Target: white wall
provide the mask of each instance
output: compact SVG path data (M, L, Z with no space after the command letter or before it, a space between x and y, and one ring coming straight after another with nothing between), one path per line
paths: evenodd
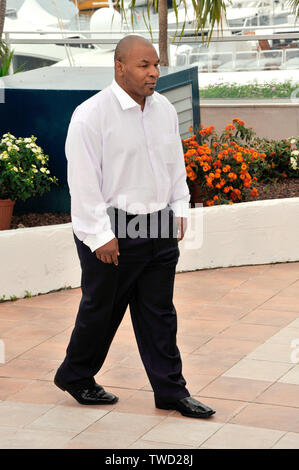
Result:
M245 127L251 126L258 136L277 140L299 135L299 103L283 103L273 100L268 100L268 103L258 103L257 99L254 104L236 100L232 102L229 100L219 100L210 101L206 100L200 101L201 124L205 126L213 125L219 133L223 131L225 126L232 121L233 118L238 118L245 121Z
M287 198L270 200L200 208L190 210L189 226L184 240L179 243L180 255L177 271L186 271L209 268L293 261L299 261L299 198ZM78 287L80 283L80 267L73 239L71 224L0 231L0 295L23 297L27 289L32 294L44 293L64 287Z

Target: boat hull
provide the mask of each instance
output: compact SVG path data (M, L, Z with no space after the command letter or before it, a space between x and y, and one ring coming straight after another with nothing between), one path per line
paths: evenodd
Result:
M80 1L72 0L73 2L78 8L81 11L95 10L104 7L109 7L109 2L107 1L108 2L97 0L99 1L93 0L86 0Z

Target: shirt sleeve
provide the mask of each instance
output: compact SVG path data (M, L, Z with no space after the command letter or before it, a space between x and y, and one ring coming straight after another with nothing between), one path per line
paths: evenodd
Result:
M73 230L77 237L81 240L93 251L116 237L111 228L110 219L106 211L107 207L101 191L102 179L101 165L102 155L101 136L94 131L88 124L75 120L70 123L66 140L65 149L66 157L68 162L67 169L67 176L71 199L71 211Z
M187 177L184 156L182 144L180 135L179 130L179 126L178 117L175 109L175 132L177 139L178 152L177 153L177 163L176 161L174 176L172 184L172 192L170 202L170 206L174 212L176 217L188 217L189 213L189 208L190 194L189 189L187 183Z

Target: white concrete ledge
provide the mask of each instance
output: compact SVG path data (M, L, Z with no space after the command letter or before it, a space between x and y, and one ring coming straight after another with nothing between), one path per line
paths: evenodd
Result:
M180 244L181 256L177 267L177 271L182 271L220 267L260 264L294 261L299 261L299 198L285 198L250 202L193 209L190 218L191 228L193 232L197 222L196 238L188 238L188 230L185 238ZM199 230L198 218L202 218L202 229Z
M221 267L275 263L299 260L299 198L286 198L269 200L191 209L188 227L184 241L179 242L180 256L177 268L178 272ZM33 295L67 287L78 287L80 283L80 266L72 233L72 225L66 224L2 231L0 233L0 299L4 294L8 300L11 296L24 297L27 290Z

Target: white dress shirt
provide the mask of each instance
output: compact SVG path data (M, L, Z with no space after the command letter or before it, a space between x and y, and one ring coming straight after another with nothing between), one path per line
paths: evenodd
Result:
M136 214L150 213L164 208L168 205L172 208L176 216L188 217L188 212L190 195L186 180L186 172L176 110L166 97L156 92L150 96L146 97L144 110L113 80L112 84L79 105L73 113L69 127L65 147L68 164L68 181L71 198L71 213L73 229L76 236L94 251L115 237L106 209L111 206Z

